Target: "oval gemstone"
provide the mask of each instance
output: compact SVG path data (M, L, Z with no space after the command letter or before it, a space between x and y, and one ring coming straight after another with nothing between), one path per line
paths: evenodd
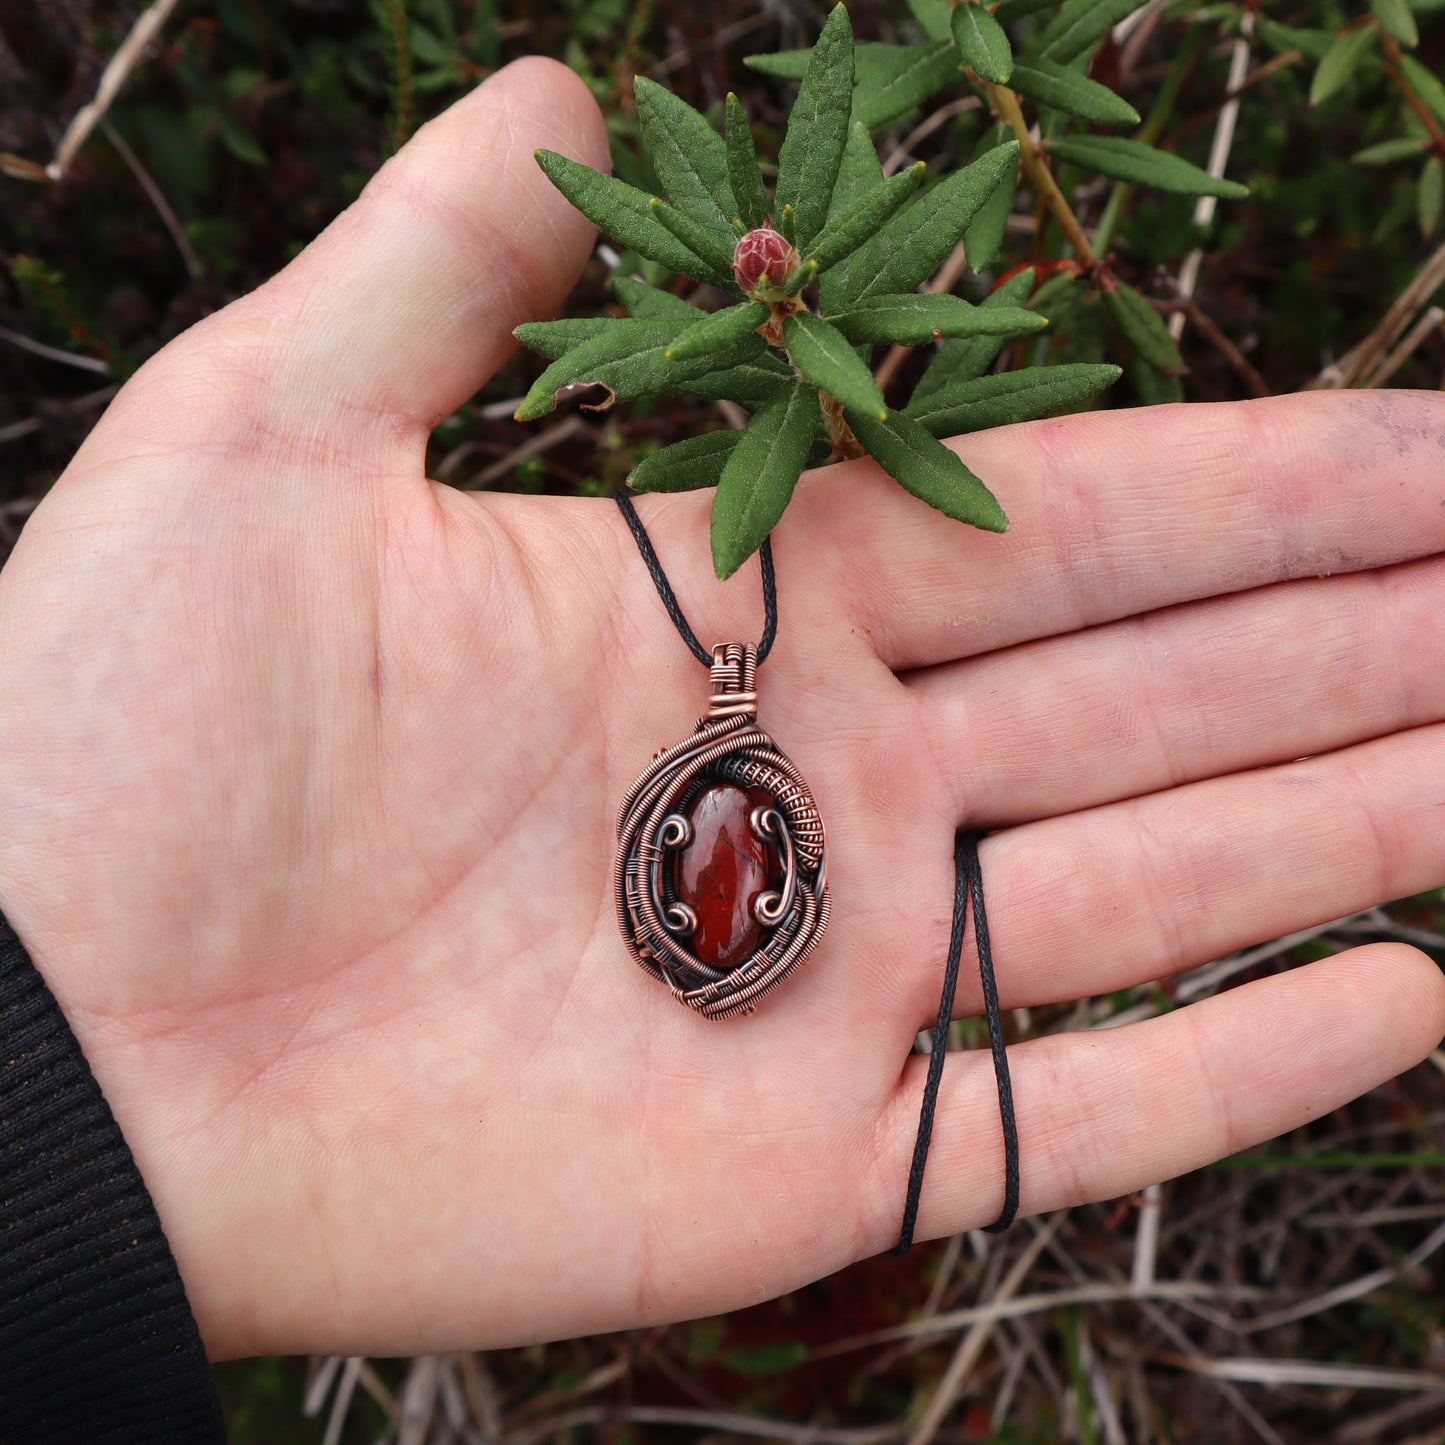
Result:
M761 893L778 886L780 867L776 846L755 836L748 821L753 807L774 802L760 790L748 790L731 783L719 783L705 790L693 804L689 815L694 839L678 852L674 878L678 900L690 906L699 921L687 944L700 961L720 971L730 970L746 960L759 946L762 930L751 909Z

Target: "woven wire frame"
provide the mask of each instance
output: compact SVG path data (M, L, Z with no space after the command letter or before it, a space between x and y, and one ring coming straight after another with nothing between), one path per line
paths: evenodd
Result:
M691 737L660 752L629 789L620 809L615 890L620 931L634 960L684 1004L711 1019L753 1012L757 999L788 977L812 952L827 925L830 905L826 882L826 838L821 818L807 782L767 733L756 725L756 649L750 645L726 644L714 648L712 706ZM720 972L696 957L688 946L686 914L673 897L669 881L669 858L688 838L687 811L706 787L730 782L772 798L771 819L784 873L780 889L759 899L755 908L776 905L780 917L765 920L758 948L736 968Z

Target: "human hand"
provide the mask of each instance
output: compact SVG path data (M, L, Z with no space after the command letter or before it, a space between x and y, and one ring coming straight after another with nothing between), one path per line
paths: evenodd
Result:
M805 480L775 539L784 626L762 677L761 720L809 778L829 827L833 925L806 968L751 1019L714 1025L679 1007L626 958L610 899L615 805L632 775L703 712L707 678L673 633L611 502L462 494L424 479L426 437L508 354L512 326L560 307L591 234L532 164L539 144L603 165L604 131L582 85L559 65L510 66L420 134L334 226L274 282L189 332L132 379L28 526L0 585L0 901L69 1015L154 1195L210 1352L410 1352L519 1342L716 1312L775 1294L893 1244L916 1122L924 1061L905 1055L935 1009L951 909L954 828L997 828L981 850L1004 1007L1099 994L1166 975L1260 939L1445 882L1445 557L1440 397L1373 393L1101 413L995 431L958 444L1014 518L1004 537L970 531L916 502L863 461ZM1026 1212L1122 1194L1299 1125L1416 1062L1445 1033L1445 979L1423 954L1386 943L1358 949L1139 1025L1032 1041L1012 1051ZM987 1055L949 1056L919 1227L920 1238L988 1223L1002 1198L999 1123ZM711 580L704 494L640 504L702 639L752 639L761 625L754 567L727 588ZM958 1013L980 1008L966 956Z

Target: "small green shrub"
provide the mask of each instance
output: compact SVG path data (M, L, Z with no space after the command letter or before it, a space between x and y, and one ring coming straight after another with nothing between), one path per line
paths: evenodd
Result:
M752 58L755 69L802 81L779 152L772 196L765 189L748 120L737 97L729 94L722 136L699 112L654 82L639 77L635 89L642 141L665 198L551 152L538 152L542 169L571 202L628 251L722 292L734 304L710 313L661 290L619 277L616 290L630 316L531 323L517 337L551 360L516 412L521 421L546 415L564 390L585 385L605 388L604 404L672 392L734 402L752 413L746 428L686 438L648 456L628 477L635 491L715 487L711 548L718 577L729 577L775 527L809 463L868 454L908 490L962 523L1001 532L1008 518L988 488L939 438L1039 416L1091 397L1118 377L1118 367L1083 361L985 374L1005 344L1042 329L1083 275L1111 323L1153 373L1168 379L1185 368L1157 308L1100 260L1081 233L1023 119L1019 95L1089 124L1138 124L1140 117L1124 99L1080 71L1094 46L1137 0L1068 0L1018 61L1003 22L1038 10L1033 0L1005 0L997 9L920 0L913 10L931 39L918 45L855 45L846 9L835 8L813 49ZM1075 245L1075 264L1043 287L1029 310L1033 271L1012 275L981 305L951 294L919 291L961 241L974 271L992 264L1003 239L1021 163L1038 193L1055 204ZM922 162L886 177L870 135L961 75L984 94L999 122L959 171L928 178ZM1048 140L1054 158L1125 182L1198 195L1240 197L1246 189L1138 139L1081 133ZM874 346L914 347L946 339L903 407L890 409L869 365Z

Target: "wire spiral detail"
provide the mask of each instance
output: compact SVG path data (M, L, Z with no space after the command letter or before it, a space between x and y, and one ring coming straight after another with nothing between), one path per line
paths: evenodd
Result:
M719 644L713 652L711 708L690 737L658 753L628 791L620 808L615 890L620 933L637 964L669 988L678 1001L711 1019L753 1012L757 1000L793 972L815 947L829 920L825 830L811 791L791 761L756 723L756 649L749 644ZM691 839L686 814L700 794L718 783L733 783L768 796L772 805L758 810L757 827L778 844L784 875L780 888L761 899L754 915L764 926L757 949L737 966L724 972L700 960L688 945L693 911L676 897L668 862Z

